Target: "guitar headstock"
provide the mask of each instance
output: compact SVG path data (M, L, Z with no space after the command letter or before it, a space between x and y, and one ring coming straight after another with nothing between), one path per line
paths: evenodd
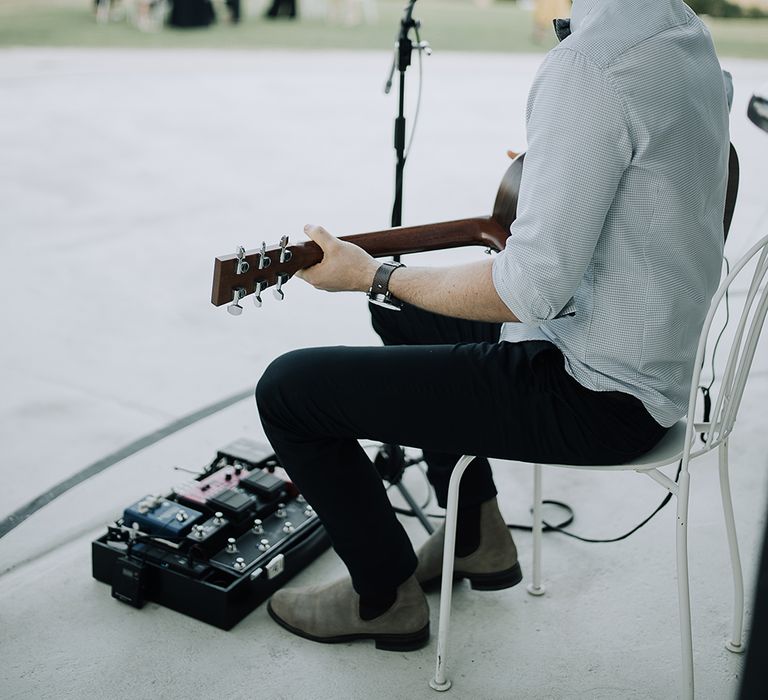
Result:
M288 247L288 236L283 236L279 244L268 247L263 242L259 249L246 250L240 245L235 254L217 257L214 264L212 303L216 306L228 304L227 310L234 315L241 315L243 308L240 301L253 294L256 308L262 306L262 293L272 286L276 300L282 300L285 295L282 287L297 271L318 261L322 256L317 245L311 242L303 242L294 246Z

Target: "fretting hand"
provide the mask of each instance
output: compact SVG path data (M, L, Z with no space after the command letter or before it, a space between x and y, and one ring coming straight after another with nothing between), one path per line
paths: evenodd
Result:
M323 253L323 259L318 263L308 268L298 271L295 275L317 288L328 292L349 291L357 291L368 292L379 264L376 260L361 248L351 243L340 240L320 226L306 225L304 229L305 234L319 246Z

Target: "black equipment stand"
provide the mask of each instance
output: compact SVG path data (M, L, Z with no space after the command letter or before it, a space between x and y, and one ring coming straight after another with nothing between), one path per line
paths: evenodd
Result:
M412 18L414 7L416 0L409 0L400 23L400 28L395 50L395 55L385 87L385 94L389 94L391 89L395 70L399 71L399 98L398 115L395 120L394 143L396 155L395 194L391 220L391 227L400 226L402 222L402 203L403 175L406 157L405 148L406 143L405 96L405 81L406 71L411 62L413 50L431 52L428 42L421 42L419 35L420 21ZM417 40L415 44L410 38L410 30L414 30ZM399 256L395 256L395 260L399 260Z
M411 64L413 50L431 52L429 44L421 41L419 35L420 21L413 18L413 10L416 0L410 0L402 17L393 61L385 88L385 94L389 94L396 69L399 73L399 97L398 114L395 120L394 137L394 146L396 154L395 193L391 221L391 227L401 226L402 222L402 205L403 175L406 158L405 82L406 70ZM375 459L375 464L382 478L392 485L396 486L412 511L429 534L434 533L434 528L421 508L401 481L406 467L424 462L423 457L418 459L407 459L402 446L385 444L380 447ZM416 33L416 44L410 38L411 29ZM394 256L395 261L399 261L400 256Z
M424 462L423 456L413 459L407 458L403 448L398 445L382 444L378 451L374 460L374 464L382 479L391 485L396 486L414 515L418 519L429 535L434 532L434 528L421 508L402 482L402 478L406 468Z

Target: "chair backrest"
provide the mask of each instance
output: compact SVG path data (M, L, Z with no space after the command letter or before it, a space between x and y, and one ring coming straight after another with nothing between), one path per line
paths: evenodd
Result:
M732 431L768 308L768 285L763 285L768 277L768 235L752 246L738 261L719 287L713 298L701 332L695 363L695 367L689 400L688 441L689 446L694 433L694 424L693 420L706 345L714 318L723 299L734 281L748 264L757 257L757 262L728 352L726 364L709 423L696 432L703 432L706 440L706 447L690 456L710 450L724 441Z

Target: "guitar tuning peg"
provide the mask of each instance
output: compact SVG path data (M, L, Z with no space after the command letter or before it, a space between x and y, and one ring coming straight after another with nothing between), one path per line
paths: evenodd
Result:
M267 267L271 264L271 260L266 254L266 243L262 242L260 253L258 269L261 270Z
M292 257L292 252L289 250L287 248L289 237L285 235L281 237L280 244L280 252L279 261L281 264L289 261Z
M248 262L244 259L245 254L245 250L243 246L239 246L236 253L237 257L237 265L236 274L240 275L245 273L249 271L250 266Z
M245 289L241 287L233 289L233 300L227 307L228 312L232 315L238 316L242 313L243 309L239 302L245 295Z
M277 281L275 289L273 291L275 298L280 301L284 299L285 295L282 290L282 286L289 278L287 274L281 273L277 275Z
M262 305L261 292L266 288L266 284L262 281L258 281L255 286L254 297L254 303L257 308L260 308Z

